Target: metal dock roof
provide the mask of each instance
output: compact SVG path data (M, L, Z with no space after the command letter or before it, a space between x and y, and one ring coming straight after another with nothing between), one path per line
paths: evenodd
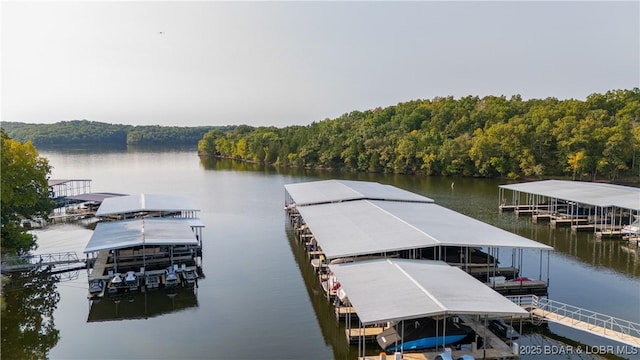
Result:
M436 246L452 246L524 248L552 250L551 247L509 232L432 203L411 203L371 200L361 200L345 202L296 207L327 258L330 259Z
M96 216L102 216L115 215L139 212L156 211L164 211L168 212L179 211L200 211L189 198L180 196L147 194L134 195L106 198L96 212Z
M386 185L375 182L340 180L329 180L306 182L285 185L286 192L297 206L302 206L364 199L412 202L433 203L432 199L390 185Z
M197 245L198 241L190 226L189 219L181 219L150 218L146 219L123 220L119 221L98 223L95 230L85 248L84 254L104 250L119 249L145 245Z
M500 185L499 188L526 193L542 195L547 197L571 201L583 204L601 207L614 207L640 211L640 188L601 183L559 180L543 180L516 184Z
M477 315L527 317L528 312L465 272L458 268L450 266L445 263L421 260L381 259L333 265L329 265L330 269L335 275L355 309L363 325L420 318L440 315L469 314Z

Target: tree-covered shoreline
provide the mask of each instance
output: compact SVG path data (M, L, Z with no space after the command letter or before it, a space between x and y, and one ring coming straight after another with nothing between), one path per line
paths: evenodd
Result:
M640 89L614 90L601 94L592 94L585 100L559 100L554 98L522 100L517 94L508 99L504 96L469 96L458 99L451 97L438 97L431 100L414 100L383 108L347 113L335 119L328 119L305 126L291 126L283 128L240 125L231 131L211 130L204 135L198 146L200 156L214 156L281 166L408 174L522 178L560 176L592 180L603 179L614 181L620 177L638 176L640 169Z
M226 131L233 129L233 126L221 127L208 126L190 127L165 126L153 125L137 126L107 123L84 120L73 120L71 121L63 121L52 124L32 124L17 122L2 122L2 127L10 137L22 142L30 141L37 146L88 145L112 145L121 146L132 145L141 146L196 145L206 132L212 129L219 129Z

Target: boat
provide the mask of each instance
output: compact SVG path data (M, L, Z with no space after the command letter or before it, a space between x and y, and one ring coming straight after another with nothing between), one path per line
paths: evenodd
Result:
M621 230L622 233L629 236L634 235L638 236L639 234L640 236L640 218L638 218L630 224L624 226Z
M184 283L190 286L195 285L198 276L195 270L196 269L183 269L181 273L182 277L183 277Z
M164 285L166 288L170 288L177 287L179 284L179 280L178 275L175 268L171 266L165 269L165 273L163 275L163 280Z
M110 279L108 287L108 293L110 294L114 294L119 292L119 291L122 287L123 281L121 275L122 274L117 273Z
M92 298L97 297L101 297L104 295L105 289L105 285L104 280L100 279L94 279L90 281L89 286L89 297Z
M503 319L499 318L500 319L491 320L488 325L489 330L498 336L504 339L508 339L513 340L519 338L520 334L510 325L506 323Z
M450 319L437 321L432 318L419 318L421 319L405 320L402 327L397 324L386 329L381 333L376 338L381 348L388 352L429 349L438 346L445 346L459 343L472 334L473 330L468 326L461 323Z
M160 275L156 274L147 274L145 278L145 285L146 289L154 289L159 287L160 281Z
M128 271L125 276L124 283L126 288L130 291L134 291L138 289L138 278L134 271Z

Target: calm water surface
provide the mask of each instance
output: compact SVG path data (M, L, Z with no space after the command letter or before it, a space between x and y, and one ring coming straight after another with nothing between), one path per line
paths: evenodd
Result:
M211 160L201 161L193 151L123 151L40 151L54 167L52 178L92 178L91 190L95 192L179 194L192 198L201 209L201 218L205 224L203 266L206 276L195 291L183 291L171 296L162 292L136 295L116 301L106 299L92 303L87 300L87 273L83 271L61 277L57 283L46 277L14 282L5 289L8 304L2 318L2 358L102 359L353 359L358 351L347 346L343 333L322 293L302 251L297 247L283 211L284 183L334 178L376 181L394 185L432 198L441 205L555 247L550 264L550 298L640 323L640 263L638 251L618 241L599 241L591 234L573 234L567 229L550 230L548 224L532 224L529 218L516 218L510 213L500 214L497 209L499 180L396 176L267 169L251 165ZM81 253L92 232L78 225L57 225L37 232L41 253L73 250ZM593 345L617 344L559 326L550 325L544 334ZM524 275L537 277L539 253L526 253ZM559 344L543 335L531 333L521 341L525 344ZM544 358L594 358L561 356Z

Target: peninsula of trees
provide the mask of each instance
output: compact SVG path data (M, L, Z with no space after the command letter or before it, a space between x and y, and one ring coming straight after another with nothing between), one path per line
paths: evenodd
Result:
M99 145L117 145L121 146L132 145L155 145L159 146L182 145L190 145L195 146L207 131L215 128L227 131L234 127L215 127L211 126L191 127L161 126L156 125L150 126L136 126L104 123L85 120L74 120L72 121L64 121L52 124L31 124L16 122L3 122L2 127L8 135L17 141L23 142L29 140L36 146L67 145L80 145L84 144Z
M574 178L615 180L621 176L638 176L640 171L640 89L616 90L589 95L586 100L560 100L553 98L524 100L518 95L507 98L503 96L469 96L458 99L451 97L440 97L429 100L415 100L383 108L347 113L335 119L328 119L305 126L292 126L283 128L238 126L232 131L211 130L204 135L198 146L199 154L282 166L341 169L360 171L411 174L495 177L522 177L567 176Z

